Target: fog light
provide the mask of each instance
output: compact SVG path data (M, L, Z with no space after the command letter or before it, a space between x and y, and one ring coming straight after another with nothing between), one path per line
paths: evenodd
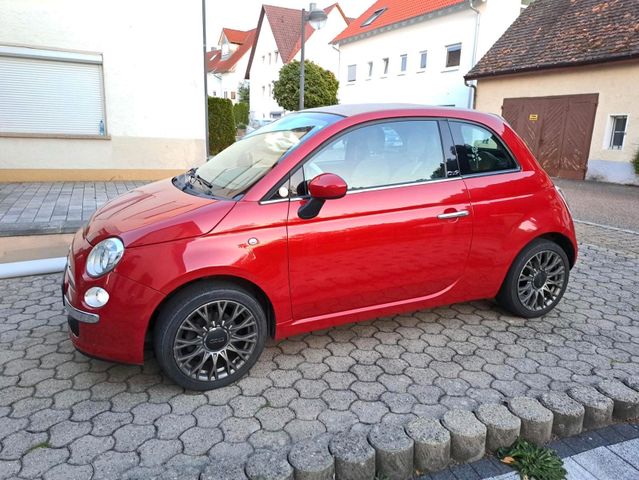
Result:
M109 295L107 291L99 287L93 287L86 291L84 298L85 303L91 307L95 308L99 308L103 306L107 303L109 299Z

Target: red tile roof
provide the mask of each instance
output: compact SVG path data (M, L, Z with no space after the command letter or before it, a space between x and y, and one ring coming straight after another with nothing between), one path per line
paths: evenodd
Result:
M221 50L217 49L215 50L209 51L206 53L207 67L207 71L213 71L215 67L219 61L221 56Z
M378 0L356 19L349 23L348 27L339 34L333 41L333 43L339 43L349 38L387 26L453 6L467 2L467 0ZM367 26L362 27L362 23L366 22L374 12L385 8L385 10L377 19Z
M639 0L536 0L522 13L502 36L465 77L471 79L506 74L613 61L632 58L639 58Z
M237 30L233 32L242 33L242 42L227 58L222 58L220 50L217 50L217 55L212 58L208 63L208 71L211 71L215 73L224 73L232 70L240 59L252 48L255 39L256 29L253 29L245 32ZM223 29L224 34L232 29Z
M223 28L222 33L227 39L229 43L238 44L240 45L244 43L247 35L251 31L245 31L227 28Z

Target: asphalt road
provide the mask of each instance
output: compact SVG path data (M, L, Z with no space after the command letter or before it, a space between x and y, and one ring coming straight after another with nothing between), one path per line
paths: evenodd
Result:
M552 180L560 187L567 197L574 219L631 230L639 232L639 187L598 182L575 181L559 179Z

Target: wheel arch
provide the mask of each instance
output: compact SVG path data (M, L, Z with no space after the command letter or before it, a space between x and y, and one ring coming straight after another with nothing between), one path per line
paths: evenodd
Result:
M154 330L157 318L159 313L169 300L181 291L195 284L201 283L222 282L236 286L253 294L263 308L266 315L269 336L274 338L276 329L275 314L273 305L267 294L258 285L251 281L241 277L230 275L207 275L209 276L200 277L186 282L173 289L156 307L149 321L146 334L148 339Z
M576 251L574 246L571 240L566 236L560 233L556 232L551 232L539 236L532 240L531 241L538 239L547 239L559 245L563 249L567 256L569 261L570 266L571 270L576 261ZM520 251L527 246L527 243Z

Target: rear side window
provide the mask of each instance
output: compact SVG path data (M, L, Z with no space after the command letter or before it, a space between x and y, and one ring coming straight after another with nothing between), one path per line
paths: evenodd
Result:
M518 165L498 137L488 130L477 125L461 122L449 121L452 132L461 173L463 175L486 173L517 169Z

